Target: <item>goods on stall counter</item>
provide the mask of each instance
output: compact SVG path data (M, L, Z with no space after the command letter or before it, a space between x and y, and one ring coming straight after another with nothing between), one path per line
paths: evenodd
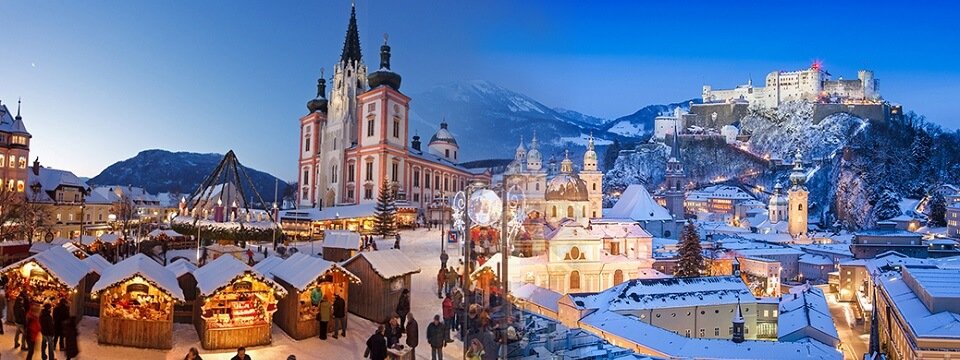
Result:
M211 299L208 306L205 310L203 317L210 320L211 327L222 328L244 326L262 324L267 322L266 313L269 309L265 307L263 302L258 295L247 293L228 293L222 295L218 298Z

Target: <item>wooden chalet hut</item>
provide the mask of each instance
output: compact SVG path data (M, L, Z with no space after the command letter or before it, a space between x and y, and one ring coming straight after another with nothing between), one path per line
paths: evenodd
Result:
M198 291L195 306L194 323L204 349L233 349L243 346L252 346L267 345L271 343L272 317L277 307L277 299L286 295L286 291L268 277L232 256L222 256L196 270L194 274L197 281Z
M319 335L319 323L316 319L320 308L312 303L312 295L316 291L332 305L337 294L349 305L349 284L360 285L360 279L337 263L300 253L291 256L272 269L272 273L275 281L286 289L289 295L281 300L274 320L288 335L297 340L301 340ZM333 325L332 320L325 331L332 329Z
M349 292L352 299L348 305L349 311L363 318L380 323L393 316L402 291L411 287L412 275L421 271L419 267L399 250L391 249L377 251L361 252L343 263L344 268L355 275L360 279L360 283L349 283Z
M186 301L175 305L174 318L174 323L193 323L194 307L197 294L197 283L194 272L199 268L191 262L181 258L169 263L166 268L175 274L181 290L182 290Z
M62 299L66 299L70 310L70 314L79 318L82 317L83 302L86 276L91 271L89 267L63 247L55 246L45 251L12 264L0 270L9 279L6 285L7 305L7 314L12 314L13 301L20 293L25 291L32 304L54 303Z
M183 302L185 299L175 274L144 254L137 254L120 262L104 271L103 275L92 288L92 293L100 299L100 320L98 328L98 343L105 344L158 349L171 349L173 341L174 302Z
M100 306L99 301L92 296L92 288L101 277L104 272L113 265L99 254L95 254L81 260L92 270L87 275L84 282L85 286L83 306L84 315L95 316L99 317L100 311Z
M336 262L341 262L349 259L359 252L363 244L359 233L345 230L325 230L323 240L323 259Z

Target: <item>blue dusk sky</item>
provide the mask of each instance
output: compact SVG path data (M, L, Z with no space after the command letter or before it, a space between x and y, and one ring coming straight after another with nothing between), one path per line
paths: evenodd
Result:
M438 84L458 80L484 79L526 94L549 106L562 107L605 118L624 116L648 104L673 102L698 97L703 84L725 89L744 82L750 77L759 82L769 71L802 69L818 58L835 77L855 78L857 69L874 69L883 96L952 130L960 127L954 99L960 92L960 64L956 42L960 34L954 15L958 10L954 4L865 2L755 2L437 1L396 1L358 0L357 9L363 55L369 67L375 68L383 32L390 32L394 70L404 75L404 93L413 94ZM72 170L82 176L93 176L112 163L149 148L222 153L234 148L243 163L292 181L296 174L298 118L306 113L305 102L313 96L320 67L330 69L339 58L350 9L350 1L7 1L0 2L0 100L14 110L18 96L23 98L23 116L33 139L31 154L45 165Z

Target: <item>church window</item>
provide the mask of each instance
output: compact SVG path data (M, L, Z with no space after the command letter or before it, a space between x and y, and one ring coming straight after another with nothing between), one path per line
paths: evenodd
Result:
M568 206L567 211L567 217L569 218L573 218L574 216L574 209L572 206Z
M535 190L538 191L540 190L539 183L536 183L535 186Z
M372 188L368 187L364 190L364 199L368 199L366 200L372 199L373 195Z
M394 119L393 124L393 137L398 138L400 137L400 122L398 119Z
M355 180L355 165L351 164L349 165L348 166L348 171L347 176L348 182L354 182Z
M391 168L392 174L392 181L396 182L397 180L398 182L398 175L399 171L398 170L399 164L395 162L392 165L392 170Z
M304 169L302 179L304 185L309 185L309 169Z
M557 208L558 207L554 206L552 208L552 217L556 218L557 216Z
M375 120L371 119L367 121L367 136L370 137L374 136L374 121Z
M597 190L597 185L598 184L594 183L592 185L592 190L595 191Z
M458 159L457 158L457 152L455 149L454 154L454 160Z
M417 193L413 194L413 201L415 202L419 202L419 194L415 194Z
M307 200L308 198L308 189L307 187L303 187L302 190L302 196L301 196L303 200Z
M308 126L305 128L304 141L304 149L305 153L310 151L311 137L311 128L312 127Z
M450 151L449 149L445 149L445 157L450 158Z
M369 103L367 109L368 112L371 112L376 110L376 103Z
M802 211L803 210L803 206L802 204L798 204L798 210Z
M337 138L334 138L333 141L333 146L332 144L333 150L335 150L337 149Z
M581 213L581 217L586 217L586 210L585 206L580 210L582 210Z
M337 166L335 165L333 165L331 171L331 183L337 183Z
M424 182L424 187L425 189L429 189L430 187L430 182L431 178L429 175L425 175L423 180Z
M617 270L616 270L613 277L613 281L615 285L624 282L623 271L619 269Z
M440 188L440 175L436 175L434 181L434 188L435 190L439 190Z
M414 170L413 179L413 185L414 187L418 187L420 182L420 174L419 170Z
M597 211L592 211L592 217L595 218L597 217L596 212Z
M367 162L366 165L366 181L373 181L373 163L371 162Z
M570 277L570 289L580 289L580 276L579 272L575 270L571 272Z
M448 177L444 177L443 182L443 190L445 191L449 191L449 179Z

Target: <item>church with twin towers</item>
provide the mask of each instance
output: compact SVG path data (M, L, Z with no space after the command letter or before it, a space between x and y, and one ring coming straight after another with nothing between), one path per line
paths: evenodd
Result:
M391 48L385 33L379 53L380 61L378 69L369 73L362 55L356 10L352 7L340 60L334 65L330 89L322 72L318 80L316 97L307 102L308 113L299 119L300 127L297 204L299 208L317 208L374 203L384 183L397 189L397 201L407 207L425 209L432 201L461 190L470 182L478 180L490 183L490 175L488 171L463 168L460 164L462 155L456 139L445 121L440 121L436 132L423 147L419 136L409 133L409 97L401 92L401 75L391 69Z

